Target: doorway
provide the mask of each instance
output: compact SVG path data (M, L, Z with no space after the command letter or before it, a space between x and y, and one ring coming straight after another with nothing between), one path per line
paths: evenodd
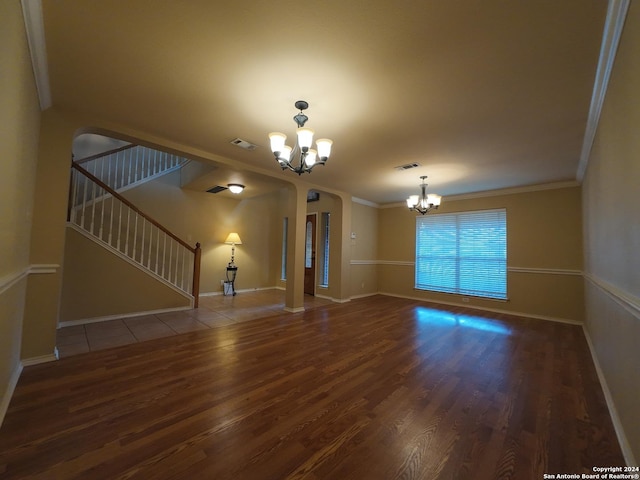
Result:
M305 237L305 264L304 287L304 294L315 295L316 263L316 224L317 214L308 214L306 218Z

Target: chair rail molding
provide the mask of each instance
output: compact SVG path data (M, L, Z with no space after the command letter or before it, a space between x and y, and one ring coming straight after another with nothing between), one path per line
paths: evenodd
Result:
M31 274L52 274L57 272L61 265L53 264L34 264L26 267L22 271L6 275L0 279L0 295Z
M590 273L585 273L584 278L603 292L619 305L625 309L635 317L635 318L640 320L640 298L629 293L605 281Z

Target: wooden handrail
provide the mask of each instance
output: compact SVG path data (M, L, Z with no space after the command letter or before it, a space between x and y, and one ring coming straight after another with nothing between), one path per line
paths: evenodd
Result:
M72 161L75 164L81 164L100 158L116 153L133 148L140 145L134 144L128 144L128 145L96 154L77 160Z
M200 275L201 253L201 246L199 242L195 246L194 258L193 275L192 290L192 294L194 298L194 308L198 308L199 298L199 283Z
M133 204L110 187L78 164L76 162L72 163L72 167L98 185L115 198L119 200L167 235L186 248L190 251L195 254L198 247L192 247L187 243L171 232L154 219L143 212Z

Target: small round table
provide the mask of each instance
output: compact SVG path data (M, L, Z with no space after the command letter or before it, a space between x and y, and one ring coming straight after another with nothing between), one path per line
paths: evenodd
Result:
M223 293L225 295L227 295L227 285L229 285L230 290L230 294L234 296L236 295L235 286L235 281L237 273L238 267L229 265L226 269L226 276L225 287Z

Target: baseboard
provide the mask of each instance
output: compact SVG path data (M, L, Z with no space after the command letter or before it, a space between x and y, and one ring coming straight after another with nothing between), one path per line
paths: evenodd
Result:
M58 327L59 328L78 325L97 323L125 318L129 318L147 315L176 312L177 311L191 310L192 306L186 306L184 307L179 307L146 311L128 313L82 319L59 322Z
M55 349L53 354L51 354L35 357L28 358L22 360L22 364L24 367L31 366L54 361L58 361L57 349Z
M351 301L351 298L343 299L333 297L316 293L314 296L318 298L329 300L335 303L346 303Z
M16 387L23 369L23 363L18 363L9 380L9 382L3 395L0 401L0 428L3 422L11 400Z
M598 360L594 346L592 342L588 331L585 325L583 325L583 332L589 348L599 381L604 394L607 405L614 428L627 466L637 466L638 464L635 459L630 445L625 434L623 425L620 419L605 377Z
M284 307L284 311L291 313L298 313L306 311L304 307L298 307L292 308L288 307Z
M371 296L380 295L379 291L374 293L370 293L355 295L354 295L349 298L352 300L370 297Z
M269 287L262 287L243 289L236 290L236 293L242 293L260 291L278 289L284 290L285 289L275 286L271 286ZM200 297L219 296L224 295L223 290L218 292L206 292L198 294Z

